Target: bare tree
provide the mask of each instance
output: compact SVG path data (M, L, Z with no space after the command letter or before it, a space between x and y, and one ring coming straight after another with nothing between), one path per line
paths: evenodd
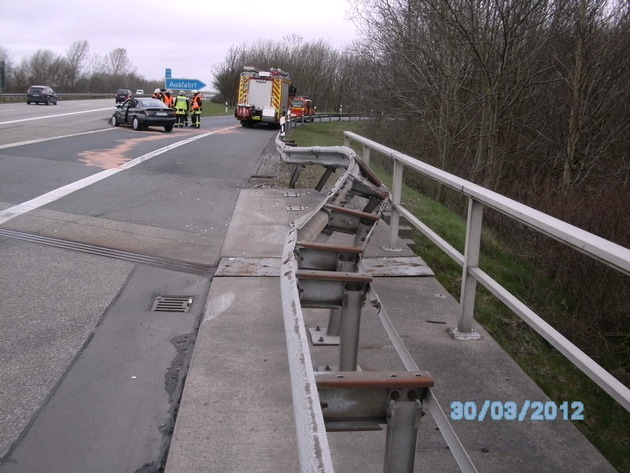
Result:
M12 67L12 63L9 56L8 51L2 46L0 46L0 91L3 91L9 87Z
M88 42L84 40L82 41L75 41L68 50L65 57L66 61L67 69L65 74L66 90L70 92L73 91L78 91L81 83L85 84L87 78L90 48Z
M23 87L34 84L45 84L56 88L62 81L63 74L62 69L62 60L50 50L39 49L31 57L22 59L19 65L14 72L14 76L23 84Z
M101 66L102 71L113 77L123 77L128 74L135 72L135 68L128 57L127 52L125 48L116 48L104 57Z
M139 83L139 80L145 80L136 75L136 68L131 62L128 57L126 49L122 48L116 48L104 57L96 60L95 71L91 82L102 90L113 91L120 87L134 83Z
M339 77L341 54L324 41L306 42L300 37L295 35L284 38L282 42L266 41L232 46L223 62L216 66L214 70L215 79L212 83L224 100L235 104L238 85L238 78L244 66L251 66L266 70L273 68L279 68L289 73L297 89L297 94L310 96L319 108L329 109L338 103L339 97L336 88L340 84Z
M214 75L213 86L217 91L221 101L227 102L231 105L235 105L237 99L238 85L238 79L246 60L246 53L242 46L231 46L223 62L214 67L213 73Z
M574 34L575 40L573 65L569 68L566 83L570 91L570 107L566 137L565 155L562 178L562 186L566 192L583 182L592 171L606 159L615 143L629 132L627 120L618 121L619 113L614 110L628 98L629 64L626 49L628 39L619 34L627 29L627 23L619 22L623 17L623 4L613 8L610 3L603 0L576 0L574 18Z

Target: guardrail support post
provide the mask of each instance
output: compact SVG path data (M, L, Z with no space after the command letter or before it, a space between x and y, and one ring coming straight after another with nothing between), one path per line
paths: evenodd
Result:
M370 371L360 372L350 372L338 371L315 374L326 431L361 431L380 430L380 425L387 424L387 429L383 472L388 473L413 473L417 436L422 414L422 401L427 395L434 382L429 373L420 371L398 372Z
M341 308L332 308L330 311L329 321L328 323L326 335L329 337L339 337L341 330L341 322L343 313Z
M388 409L387 418L388 428L387 426L385 457L383 473L412 473L414 469L416 444L418 431L422 414L421 403L417 400L413 400L398 402L391 399Z
M357 371L357 367L360 327L361 310L365 299L366 291L347 291L344 296L343 301L341 321L340 340L340 352L339 371Z
M472 326L474 314L477 281L471 274L470 269L478 267L480 251L483 211L483 205L470 197L468 207L467 228L461 292L460 303L461 312L458 327L449 329L449 333L457 340L472 340L481 338L479 334Z
M331 166L326 166L326 169L324 173L320 179L315 187L316 191L321 192L326 183L332 174L335 172L336 168Z
M298 179L301 172L303 168L303 166L299 164L294 164L293 167L290 180L288 187L292 189L295 188Z

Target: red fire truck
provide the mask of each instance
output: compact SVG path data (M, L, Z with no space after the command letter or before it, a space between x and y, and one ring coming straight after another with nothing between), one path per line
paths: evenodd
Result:
M279 126L281 117L289 110L291 97L296 93L289 74L279 69L272 69L268 71L260 71L253 67L246 66L240 76L239 83L238 100L235 112L235 118L239 120L243 126L251 126L264 123L274 126Z
M304 121L312 121L315 111L312 100L310 98L302 96L295 96L291 101L291 107L290 112L292 118L300 118L304 117Z

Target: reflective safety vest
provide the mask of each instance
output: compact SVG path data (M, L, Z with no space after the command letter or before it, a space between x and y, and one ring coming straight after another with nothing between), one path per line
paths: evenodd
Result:
M164 97L164 102L168 107L173 108L173 97L165 94Z
M186 114L186 113L188 109L188 101L186 97L184 96L177 96L176 100L175 101L175 106L176 114L182 115Z
M202 104L201 98L199 95L195 95L192 99L192 111L196 113L200 113L200 109Z

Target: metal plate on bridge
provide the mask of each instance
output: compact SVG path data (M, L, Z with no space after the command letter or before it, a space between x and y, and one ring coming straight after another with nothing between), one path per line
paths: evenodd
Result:
M314 328L312 327L308 328L309 333L311 337L311 341L312 345L317 346L334 346L339 345L340 337L326 334L327 327L322 327L318 326Z
M363 258L361 263L364 271L369 273L375 277L399 277L422 276L434 276L433 272L427 264L419 257L390 257L368 258Z

